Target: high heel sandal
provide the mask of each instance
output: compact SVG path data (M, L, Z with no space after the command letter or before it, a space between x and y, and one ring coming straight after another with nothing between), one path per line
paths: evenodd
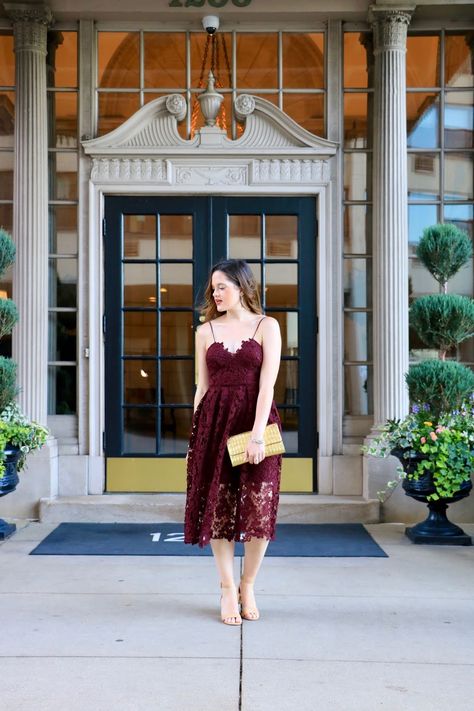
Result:
M241 588L242 584L253 587L254 584L245 581L241 579L239 587L239 602L241 605L241 616L245 619L251 621L255 621L259 619L260 615L258 608L256 607L243 606Z
M233 626L238 626L242 624L242 618L238 610L238 600L237 603L237 613L233 615L231 614L223 615L222 610L222 606L223 594L221 594L220 603L221 601L221 621L225 624ZM220 583L221 590L224 589L229 589L233 588L235 591L235 585L224 586Z

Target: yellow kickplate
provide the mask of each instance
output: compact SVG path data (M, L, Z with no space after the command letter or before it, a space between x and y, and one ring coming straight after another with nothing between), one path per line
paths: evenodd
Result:
M186 470L184 458L107 458L106 463L106 492L186 492ZM281 492L312 492L312 468L313 464L311 458L287 458L283 457L282 469Z

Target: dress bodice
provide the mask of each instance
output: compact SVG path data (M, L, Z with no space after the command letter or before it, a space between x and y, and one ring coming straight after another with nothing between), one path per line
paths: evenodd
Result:
M234 353L228 350L222 342L214 341L208 348L206 354L206 360L209 376L209 387L234 386L258 386L263 356L263 349L260 343L252 337L243 341L238 349Z

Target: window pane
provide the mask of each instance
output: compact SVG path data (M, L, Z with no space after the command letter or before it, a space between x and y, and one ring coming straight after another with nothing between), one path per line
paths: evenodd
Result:
M108 93L99 93L98 135L106 134L119 126L139 109L140 102L138 93L123 93L112 92Z
M65 31L58 32L53 30L48 32L47 79L48 86L75 88L78 84L77 79L77 32Z
M266 274L266 305L273 307L277 306L294 307L298 306L298 294L297 290L298 270L296 264L267 264L265 268Z
M407 64L406 73L408 87L436 87L440 86L439 68L440 44L440 37L435 35L433 36L408 36L407 41L407 55L406 60Z
M274 395L277 406L282 405L297 406L299 403L298 380L298 360L282 360L275 385Z
M285 258L298 259L298 217L290 215L265 215L265 255L266 259L279 258Z
M372 359L372 314L355 312L351 313L344 313L344 360L349 361L363 361Z
M14 148L14 133L15 111L15 93L2 91L0 94L0 128L1 144L3 148Z
M344 366L344 402L344 414L349 415L370 415L373 411L373 367L366 365L360 365L358 366Z
M284 32L282 36L283 56L283 86L287 88L324 88L324 35L320 33L288 33Z
M192 360L161 360L161 389L160 398L161 404L188 404L192 405L194 396L194 381L195 375L194 368L194 364Z
M124 372L124 402L127 404L157 404L156 391L156 360L126 360L123 362Z
M282 437L286 453L297 453L299 448L298 439L299 413L299 409L295 408L281 408L280 415L282 423Z
M346 259L344 261L344 306L355 308L370 308L372 304L372 259Z
M48 156L49 186L49 193L50 199L65 200L73 200L77 199L77 152L62 153L58 152L50 152Z
M146 307L154 306L156 303L156 264L130 264L128 263L123 265L123 304L126 308L135 306Z
M471 200L474 198L473 187L474 155L467 153L445 153L445 200Z
M260 215L229 215L228 221L229 229L229 253L231 258L248 259L256 259L260 258L260 249L262 228L261 224L262 220Z
M13 200L13 174L14 156L13 152L2 151L4 152L0 152L0 199L5 200Z
M14 42L12 34L4 30L0 30L0 86L15 86L15 67Z
M186 45L184 33L154 32L144 32L144 87L155 88L185 89L186 85Z
M76 366L53 366L51 364L48 368L48 415L67 415L76 413Z
M139 88L139 33L111 32L98 32L98 81L100 87Z
M76 307L77 277L77 259L63 259L49 259L49 306L54 307Z
M283 109L294 121L313 134L324 137L326 135L325 131L324 108L324 94L298 94L294 93L290 94L283 94Z
M129 259L156 259L156 215L123 215L123 232L124 258Z
M344 199L352 201L363 201L371 199L371 175L368 181L368 169L371 174L372 155L362 152L346 152L344 155Z
M408 220L409 242L409 253L414 254L417 245L422 236L424 228L437 223L437 205L408 205Z
M160 409L161 419L161 431L160 454L186 454L192 421L192 408L169 408L165 407Z
M262 291L261 293L262 285L262 269L261 264L257 263L250 263L249 266L252 272L258 288L261 298L263 298Z
M49 312L49 336L48 359L51 361L76 361L76 313L68 312Z
M129 355L156 355L156 312L124 312L124 354Z
M364 88L368 86L368 62L373 63L372 54L372 38L370 33L348 32L344 34L344 88Z
M420 200L434 200L439 199L440 191L440 164L439 155L431 153L413 153L408 155L407 169L408 173L408 193L409 199Z
M125 454L136 454L156 453L156 410L153 408L125 408L123 411L124 421L123 444ZM131 481L131 489L134 485Z
M199 88L200 79L202 86L206 86L209 72L212 50L212 41L202 32L192 32L190 36L191 66L191 86L194 88ZM216 69L215 73L217 87L223 87L227 88L231 87L231 79L227 65L226 54L230 64L232 60L232 37L230 33L222 33L220 32L215 35L216 47L216 55L219 54L219 62L216 61ZM206 63L203 68L203 62L206 52L206 46L208 47Z
M409 259L409 297L410 301L420 296L428 294L435 294L439 293L439 284L430 273L423 264L419 261L417 257L413 257Z
M364 93L344 94L344 145L348 148L364 148L368 147L368 124L367 120L368 104L368 95Z
M77 210L76 206L62 205L49 205L49 252L53 254L77 254Z
M446 148L470 148L474 146L473 134L474 128L474 92L471 91L467 92L446 92L445 96L444 139Z
M192 280L192 264L160 264L160 302L161 306L174 307L193 307Z
M160 217L160 258L165 259L192 259L193 255L193 219L192 215L162 215Z
M432 93L407 93L407 143L408 147L419 148L431 148L438 147L439 143L439 95Z
M298 312L278 312L272 311L271 316L277 320L279 324L282 340L282 355L298 356Z
M278 38L277 33L238 33L237 38L237 88L242 89L253 88L257 89L268 88L277 88L278 84L277 72L278 50Z
M445 44L445 85L450 86L462 87L474 85L473 62L473 52L472 37L471 33L464 35L446 35Z
M366 205L346 205L344 209L344 253L371 253L372 247L371 233L372 231L372 210L370 206Z
M455 224L455 225L469 234L471 238L474 238L474 205L448 205L450 204L444 206L444 221Z
M77 147L77 94L72 92L48 92L47 98L49 113L49 121L48 130L50 147L67 148L72 148Z
M192 312L161 312L161 355L186 355L190 356L194 355L194 342L193 317Z
M2 227L11 233L13 225L13 204L0 204L0 227Z

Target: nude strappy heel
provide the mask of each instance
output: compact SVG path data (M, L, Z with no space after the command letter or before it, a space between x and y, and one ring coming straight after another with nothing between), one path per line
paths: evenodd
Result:
M222 611L222 605L223 595L222 593L220 598L221 606L221 621L225 624L233 626L238 626L242 624L242 618L237 608L237 613L233 615L231 614L223 616ZM221 583L220 584L221 589L227 589L234 588L235 591L235 585L225 586Z
M257 607L245 607L242 602L242 598L241 589L242 584L253 587L254 583L250 583L245 581L241 579L239 587L239 602L241 605L241 615L245 620L254 621L259 620L260 615L259 611Z

